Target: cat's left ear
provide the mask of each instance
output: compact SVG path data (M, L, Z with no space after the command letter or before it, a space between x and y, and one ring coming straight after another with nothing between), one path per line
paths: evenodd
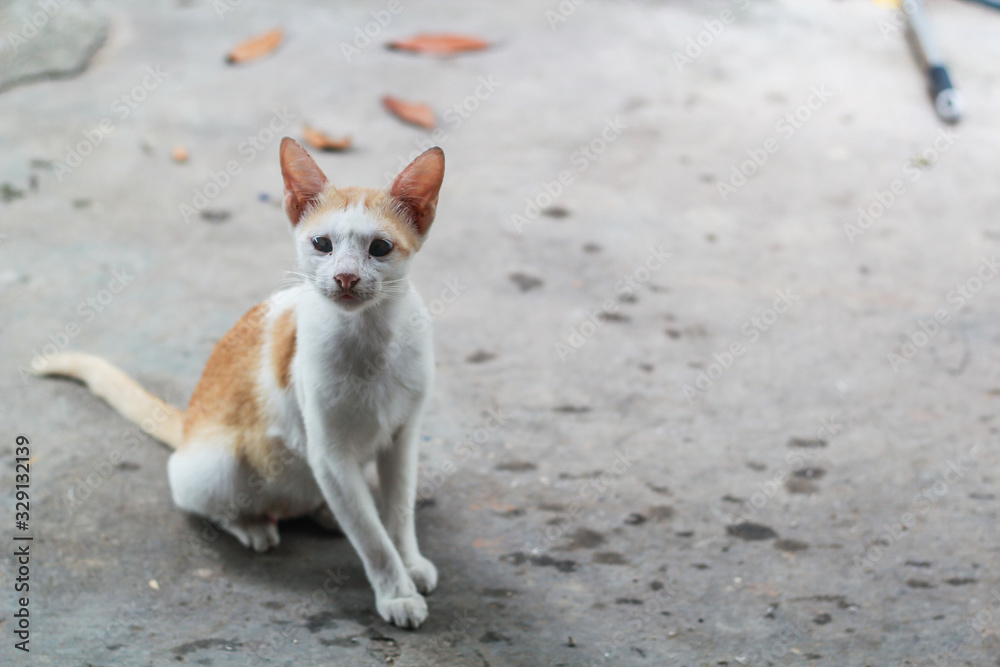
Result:
M444 174L444 153L438 146L426 151L413 160L397 177L390 188L390 195L402 204L417 232L422 236L426 235L435 217L438 197Z
M306 209L316 202L326 185L327 178L304 148L291 138L284 137L280 146L280 162L285 188L285 210L293 226L297 225Z

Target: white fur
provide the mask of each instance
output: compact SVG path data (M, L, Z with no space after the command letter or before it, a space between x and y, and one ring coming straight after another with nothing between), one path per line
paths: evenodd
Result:
M316 289L303 291L298 304L298 348L293 364L294 389L306 432L306 455L327 503L359 553L376 594L376 606L381 616L399 625L417 627L428 615L421 592L430 592L437 585L437 569L419 553L413 518L420 419L433 379L433 353L426 309L406 277L407 259L368 258L355 265L372 239L384 232L375 220L360 220L362 211L351 210L330 216L318 229L328 232L336 247L323 265L306 252L301 263L313 262ZM324 286L323 279L345 270L357 266L362 288L374 285L370 304L353 305L348 313ZM380 504L372 497L364 478L363 467L375 460L380 488ZM390 293L383 293L386 281L393 281Z
M357 550L376 595L376 607L383 618L403 627L418 627L428 616L423 594L435 589L437 569L419 553L413 518L420 420L433 380L433 351L425 306L407 279L408 258L393 253L383 258L370 257L366 251L373 238L386 238L391 229L359 207L331 214L307 231L295 230L304 285L272 296L268 323L290 306L296 309L297 339L290 387L281 390L273 376L270 347L266 345L258 385L263 395L269 435L285 454L280 474L263 480L218 442L189 443L170 458L169 473L174 500L179 507L210 517L248 546L261 551L279 543L275 519L316 512L326 525L331 525L330 511ZM345 300L333 277L345 271L359 276L356 299ZM316 253L310 238L327 233L335 245L333 253ZM378 474L378 498L372 495L362 470L373 461ZM251 502L234 515L233 506L242 492Z

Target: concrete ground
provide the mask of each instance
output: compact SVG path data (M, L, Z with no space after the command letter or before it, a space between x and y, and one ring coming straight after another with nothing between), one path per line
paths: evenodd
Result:
M0 662L12 665L779 665L996 665L1000 649L997 404L1000 399L997 155L1000 149L999 13L971 3L934 0L931 21L968 106L967 119L951 130L937 122L893 11L862 0L502 2L160 2L61 3L37 36L67 50L52 62L24 61L22 12L1 14L7 89L0 96L0 321L4 540L14 531L15 435L31 439L31 653L15 651L14 541L3 547ZM257 555L172 507L165 472L167 452L74 383L22 377L33 355L60 348L102 353L172 402L184 405L213 345L243 312L286 280L293 256L281 199L276 145L308 124L354 139L354 151L316 157L335 183L380 186L426 144L444 147L448 166L437 222L413 267L414 280L434 312L438 378L424 433L418 530L424 552L442 572L425 627L405 632L382 622L352 546L304 521L283 526L280 548ZM465 32L494 42L487 51L444 60L389 52L383 42L425 31ZM280 24L288 36L275 54L239 67L223 62L233 44ZM438 135L402 124L380 108L383 94L430 103L439 115ZM191 155L185 164L170 159L179 144Z

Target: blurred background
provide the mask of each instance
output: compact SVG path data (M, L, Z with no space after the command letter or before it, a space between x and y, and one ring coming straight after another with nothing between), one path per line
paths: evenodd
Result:
M0 561L4 664L685 665L989 665L997 659L1000 613L996 407L1000 394L998 150L1000 11L963 0L928 1L926 19L966 111L957 125L938 118L899 7L862 0L335 2L9 0L0 4L0 445L4 540L14 533L15 435L32 441L31 654L14 650L14 549ZM418 527L423 552L442 572L426 625L414 633L381 622L360 563L347 541L299 521L284 529L280 549L258 555L172 507L165 472L168 452L76 384L30 377L31 358L70 349L101 353L174 404L185 405L213 345L246 310L288 281L294 261L276 152L283 135L304 143L334 184L383 187L422 149L441 145L448 160L437 220L411 274L434 317L438 377L424 431Z

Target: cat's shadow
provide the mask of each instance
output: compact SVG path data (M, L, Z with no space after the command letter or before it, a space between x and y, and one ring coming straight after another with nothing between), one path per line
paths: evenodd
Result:
M265 553L257 553L245 547L234 537L219 529L210 530L203 518L187 515L188 526L198 537L190 542L201 557L220 564L225 576L236 585L261 597L260 611L262 623L275 614L289 616L283 619L306 629L310 635L335 628L338 621L349 621L365 627L368 633L382 634L395 628L381 619L376 612L374 595L361 562L350 542L343 533L322 527L308 517L279 522L281 544ZM448 596L440 588L427 598L432 612L417 633L433 637L449 631L447 620L453 616Z

